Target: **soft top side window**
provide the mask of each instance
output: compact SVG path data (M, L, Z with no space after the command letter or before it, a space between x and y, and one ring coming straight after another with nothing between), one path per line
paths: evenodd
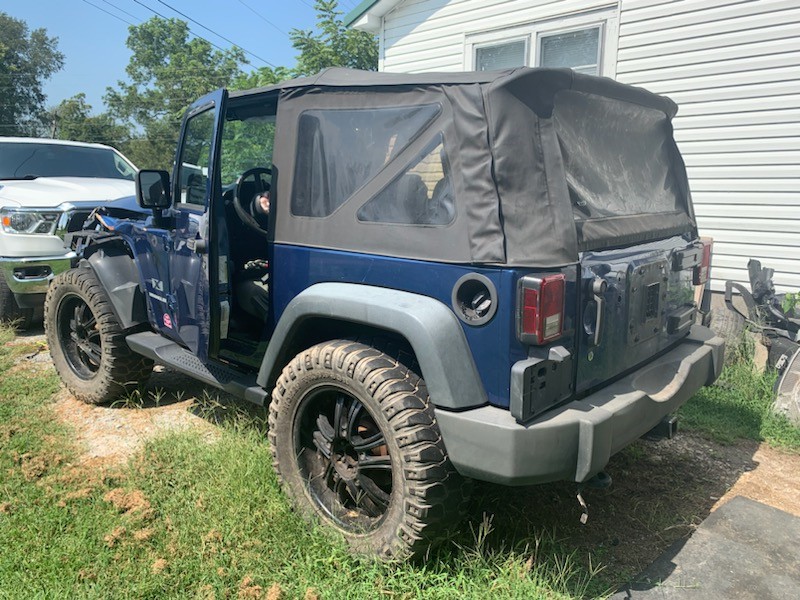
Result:
M291 208L292 215L307 217L325 217L331 214L405 148L439 115L442 107L438 104L384 108L309 110L300 115L298 130L298 142Z
M443 137L440 133L416 158L402 174L396 178L358 210L357 217L360 221L369 222L416 225L443 226L451 223L455 216L455 205L449 166L444 148Z

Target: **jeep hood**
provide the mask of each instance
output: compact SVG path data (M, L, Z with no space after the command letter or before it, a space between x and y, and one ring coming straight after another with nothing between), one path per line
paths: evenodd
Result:
M49 208L72 202L91 202L100 203L135 194L135 185L133 181L121 179L76 177L40 177L32 180L0 180L0 206L31 207Z

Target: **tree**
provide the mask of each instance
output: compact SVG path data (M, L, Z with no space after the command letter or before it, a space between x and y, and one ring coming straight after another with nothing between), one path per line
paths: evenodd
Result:
M338 0L316 0L315 5L318 32L293 29L290 33L293 47L300 52L294 74L301 76L312 75L327 67L338 66L377 71L378 61L378 41L372 34L345 27L340 17L342 13L338 8Z
M45 97L42 88L45 81L63 67L64 57L57 49L57 38L48 37L45 29L29 30L25 22L11 17L4 12L0 12L0 135L36 135L41 133L47 116L44 107Z
M198 38L191 39L187 23L183 20L154 17L139 25L130 27L127 43L132 55L126 71L131 83L119 81L116 89L108 88L105 98L110 115L120 119L144 134L133 139L126 149L130 158L141 168L168 168L173 158L181 121L186 108L199 97L217 88L228 86L240 72L240 65L244 60L244 53L238 48L222 51L214 49L208 41Z
M118 123L109 114L105 113L95 116L91 115L92 106L87 103L85 93L80 93L69 99L64 100L50 112L50 118L53 125L53 138L98 143L102 143L120 148L124 147L130 139L130 132L127 127Z
M231 85L232 89L244 90L273 85L291 78L295 76L293 70L285 67L263 67L248 73L241 73L235 78Z

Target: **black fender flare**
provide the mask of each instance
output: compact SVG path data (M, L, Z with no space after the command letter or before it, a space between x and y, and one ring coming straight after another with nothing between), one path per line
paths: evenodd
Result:
M109 298L115 316L123 329L129 329L144 324L149 325L147 306L141 284L139 271L124 241L115 237L90 242L83 250L79 266L91 268L100 282Z
M265 389L292 356L286 356L293 335L305 319L320 318L365 325L398 334L409 342L420 366L432 403L438 407L457 410L486 405L488 400L460 322L449 307L436 299L408 292L359 284L330 282L316 284L304 290L291 301L280 317L262 362L257 381Z

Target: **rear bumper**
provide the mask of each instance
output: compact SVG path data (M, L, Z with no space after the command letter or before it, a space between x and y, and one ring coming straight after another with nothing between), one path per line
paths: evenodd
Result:
M18 297L26 295L34 294L40 295L46 293L49 283L55 276L71 267L72 260L75 256L74 252L69 252L64 254L55 256L29 257L0 257L0 267L10 290Z
M693 326L689 336L677 347L622 379L581 400L572 402L547 412L527 425L520 425L507 410L490 406L459 412L436 409L436 416L450 458L459 472L468 477L509 485L523 485L562 480L585 481L603 469L612 455L649 431L666 415L676 410L699 389L714 382L722 371L724 342L705 327Z

